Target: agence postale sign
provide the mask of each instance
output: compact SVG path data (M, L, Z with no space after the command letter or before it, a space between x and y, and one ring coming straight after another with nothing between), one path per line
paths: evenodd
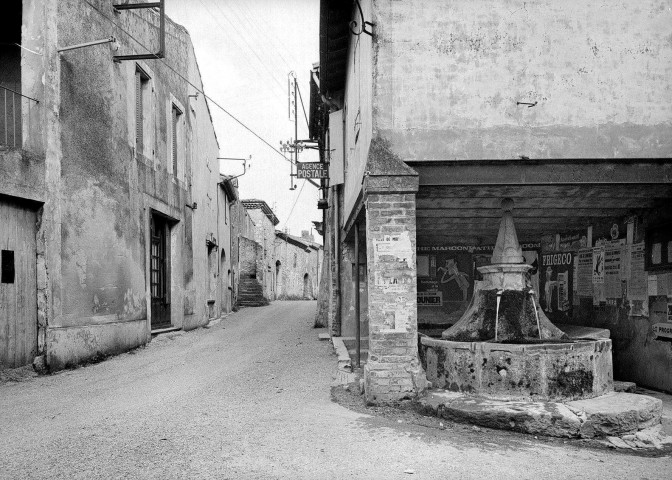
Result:
M297 166L297 179L324 179L328 178L328 168L326 164L318 162L301 162L296 164Z

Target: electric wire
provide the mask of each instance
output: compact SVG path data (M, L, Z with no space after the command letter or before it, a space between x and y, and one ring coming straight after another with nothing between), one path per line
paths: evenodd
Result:
M282 83L275 77L272 71L268 68L266 64L261 58L258 54L247 41L244 34L240 32L237 26L226 15L217 2L212 5L214 5L217 10L219 10L223 17L232 27L240 37L245 44L248 48L251 53L255 56L260 63L266 70L269 74L270 78L272 78L279 87L284 91L284 87ZM205 7L205 4L203 4L203 0L200 1ZM220 27L224 28L220 23ZM216 21L216 17L212 16L214 17Z
M296 205L301 194L306 183L307 178L303 183L302 186L299 191L292 207L285 221L285 227L286 227L289 220L290 219Z
M221 110L237 123L263 143L284 159L291 164L295 164L295 161L287 157L280 151L245 124L205 93L203 89L195 85L170 65L162 59L155 58L162 64L183 80L201 94L215 106ZM99 8L92 4L87 0L82 0L109 22L133 40L147 52L152 53L148 47L147 47L130 33L111 19L103 12ZM307 179L310 183L319 188L318 184L311 180Z
M221 31L227 33L232 31L232 29L226 27L220 23L217 17L209 8L204 2L203 0L199 0L199 1L203 7L219 27ZM254 64L253 62L246 62L246 66L250 67L255 72L259 79L263 81L267 74L262 73ZM228 35L228 37L241 53L245 51L245 47L239 43L235 35ZM228 21L228 19L224 18Z

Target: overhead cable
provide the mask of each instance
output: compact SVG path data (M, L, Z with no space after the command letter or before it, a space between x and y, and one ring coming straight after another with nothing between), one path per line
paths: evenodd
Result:
M292 164L296 164L293 160L287 157L279 150L246 125L204 92L204 90L194 84L162 59L156 59L167 68L191 86L213 104L225 113L241 126L283 158L286 161ZM150 50L129 32L124 29L97 7L86 0L82 0L109 22L133 40L147 52L151 54ZM319 184L307 178L310 183L319 188Z

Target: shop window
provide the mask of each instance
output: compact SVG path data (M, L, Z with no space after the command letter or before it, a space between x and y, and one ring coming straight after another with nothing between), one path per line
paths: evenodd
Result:
M650 271L667 270L672 270L672 224L666 224L661 226L651 227L646 230L646 243L645 262L646 270Z

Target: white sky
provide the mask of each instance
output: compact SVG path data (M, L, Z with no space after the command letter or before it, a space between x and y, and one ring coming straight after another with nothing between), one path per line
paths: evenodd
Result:
M187 28L193 42L203 81L205 93L276 148L280 142L294 137L294 122L288 119L287 78L290 71L296 72L307 116L309 112L309 74L312 64L319 61L319 0L166 0L166 13L173 20ZM318 191L313 185L295 180L298 189L290 191L290 164L211 103L210 108L220 146L220 157L252 157L252 165L247 174L239 178L239 191L241 198L258 198L266 201L280 221L277 229L289 228L291 234L299 236L302 230L311 230L313 220L322 221L322 211L317 209ZM222 161L221 166L222 173L237 175L242 173L242 162ZM306 121L299 101L298 106L299 139L309 138ZM303 150L298 161L319 161L316 150ZM322 238L314 232L317 242Z

